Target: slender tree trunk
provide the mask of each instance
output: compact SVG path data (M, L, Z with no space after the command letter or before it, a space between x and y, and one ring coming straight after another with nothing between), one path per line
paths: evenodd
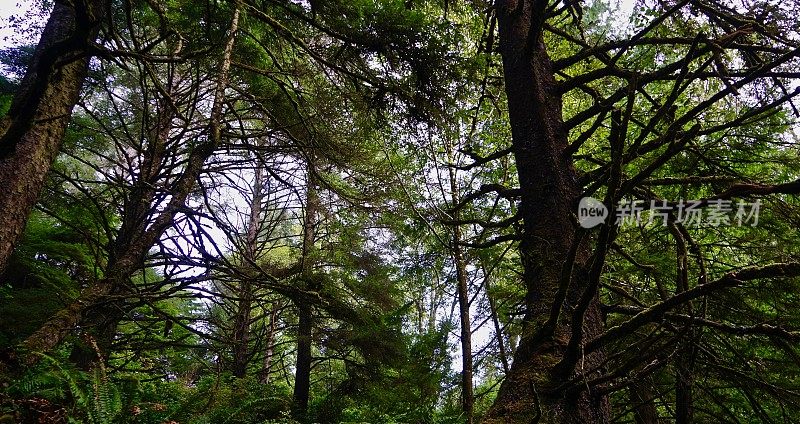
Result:
M233 375L240 378L245 377L250 356L249 347L251 312L252 314L253 289L249 278L242 280L239 289L234 321L233 348L233 362L232 369ZM253 188L253 197L251 201L243 256L244 260L242 266L252 269L252 265L257 259L258 239L260 228L262 203L264 195L263 190L263 171L260 165L256 167Z
M297 354L296 361L295 382L293 394L293 408L296 419L305 422L306 418L310 389L310 376L312 360L313 311L311 305L301 298L296 301L298 311ZM302 279L306 289L310 289L312 285L313 262L312 253L314 248L316 223L319 206L319 201L316 190L314 173L315 166L313 158L309 161L307 181L307 194L303 236L302 265Z
M692 375L687 367L679 365L675 383L676 401L675 407L676 413L676 424L688 424L693 422L692 378Z
M680 424L687 424L693 422L693 378L692 371L694 359L694 351L697 341L695 336L696 332L690 324L684 330L684 336L680 343L680 350L676 356L675 365L676 370L675 377L675 423ZM689 290L689 260L688 241L685 235L685 229L679 224L669 223L669 230L676 243L676 295ZM690 316L694 316L692 301L688 302L679 309Z
M659 424L658 413L657 409L654 403L654 398L650 389L647 384L639 383L633 383L628 389L629 398L633 411L635 424Z
M297 302L298 313L297 356L296 361L295 382L293 396L294 411L297 420L305 422L310 395L310 375L312 359L312 340L313 318L311 305L306 302Z
M485 285L486 294L489 305L491 317L493 324L497 340L499 353L504 373L508 374L510 370L510 367L501 325L498 317L496 303L490 292L490 277L486 276ZM484 269L484 275L486 275L486 270Z
M49 170L59 151L64 134L88 71L90 46L96 38L107 7L105 0L88 0L84 2L75 2L77 9L70 2L56 1L21 85L13 100L7 115L0 120L0 214L0 273L1 275L15 246L22 234L29 215L38 198Z
M556 299L565 262L571 255L576 226L573 217L580 191L571 159L564 153L568 143L561 112L561 101L542 34L543 18L548 2L541 0L498 1L496 9L514 153L522 196L520 210L523 220L523 232L519 248L523 267L523 277L526 288L526 312L520 344L515 353L513 363L485 422L498 423L592 423L609 421L609 408L606 398L581 388L568 396L555 389L576 375L569 368L566 375L555 367L565 358L572 331L568 314L562 311L550 332L540 333L549 319L553 306L562 307ZM585 269L590 255L586 243L577 246L572 283L566 293L566 304L577 305L588 280ZM581 345L601 332L603 323L595 291L582 317ZM602 354L597 352L580 359L582 367L589 369L603 361Z
M462 364L462 410L465 416L467 424L473 424L473 406L474 402L473 387L473 376L470 308L468 277L462 243L461 225L455 224L452 229L452 252L456 273L460 323ZM460 200L458 184L455 169L451 167L449 171L451 193L453 206L459 204ZM457 211L453 217L455 221L459 220L460 216Z
M278 302L274 302L270 314L270 321L267 339L265 343L266 347L262 368L259 380L261 384L267 385L270 381L272 364L274 352L274 347L277 323L278 310L280 306Z
M241 282L241 286L238 295L238 301L236 314L234 318L234 329L233 340L234 342L232 372L235 377L244 378L247 373L247 367L250 357L249 343L250 337L250 325L253 294L251 284L246 280Z

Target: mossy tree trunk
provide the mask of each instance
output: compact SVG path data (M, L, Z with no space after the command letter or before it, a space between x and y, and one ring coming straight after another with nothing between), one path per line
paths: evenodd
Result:
M562 103L543 36L546 0L498 1L496 9L513 147L521 192L520 212L523 220L520 248L526 292L523 334L515 353L512 366L486 419L490 423L545 423L584 423L607 422L609 412L607 398L581 389L566 392L559 389L577 375L574 357L584 342L601 333L603 324L596 290L587 297L583 295L588 282L587 267L590 255L588 244L579 237L574 215L580 193L575 169L566 151L568 140L562 117ZM580 366L588 370L603 360L599 351L580 359ZM577 317L562 304L578 306L584 298L586 305ZM560 290L566 262L567 268L566 290ZM578 337L572 323L579 321ZM551 318L554 310L559 312L555 320ZM570 340L579 345L570 347Z
M78 100L88 70L91 47L96 38L107 7L106 0L87 0L74 2L56 1L52 11L22 82L15 95L7 115L0 120L0 214L0 273L2 273L15 246L22 234L30 214L38 198L48 173L58 153L74 107Z

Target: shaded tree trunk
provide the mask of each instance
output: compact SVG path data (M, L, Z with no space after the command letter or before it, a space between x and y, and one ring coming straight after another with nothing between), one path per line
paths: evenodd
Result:
M250 338L250 325L253 295L250 281L242 281L238 296L238 307L234 322L234 347L232 372L235 377L242 378L246 376L247 372L247 368L250 358L249 342Z
M693 422L693 407L692 384L693 379L690 371L688 367L682 365L678 365L678 371L676 376L675 389L676 402L675 406L676 414L675 420L676 424L687 424Z
M487 416L487 423L526 423L535 422L572 423L607 422L609 414L607 399L581 388L566 394L560 390L561 385L575 376L574 363L566 355L573 329L565 311L561 311L555 322L550 319L552 309L564 307L558 296L565 261L574 256L574 268L570 267L571 283L564 294L564 303L577 306L588 281L586 267L590 255L587 244L582 242L572 249L577 227L573 217L580 191L570 156L564 154L568 141L562 118L561 101L542 34L542 27L547 1L498 1L496 9L514 153L521 191L520 213L523 219L523 229L520 250L526 294L523 336L515 352L513 363ZM602 319L595 289L581 318L579 346L602 331ZM581 365L588 370L602 361L602 354L598 352L582 358ZM566 371L556 366L567 363Z
M312 347L313 313L311 305L304 298L300 297L295 301L298 311L297 352L295 374L295 383L293 393L293 411L297 420L305 421L309 402L310 384L310 376L312 361ZM302 280L306 289L311 289L313 266L312 252L314 247L316 222L319 208L319 201L316 190L314 174L315 170L313 157L309 162L307 180L305 214L303 229L302 270Z
M20 87L15 95L8 113L0 122L0 186L4 188L0 192L0 273L2 273L15 246L22 234L29 215L38 198L49 170L57 155L74 106L78 100L83 83L87 75L91 45L97 37L100 25L106 13L107 3L103 0L88 0L84 2L76 2L77 8L66 1L56 1Z
M658 424L659 422L657 409L654 403L654 398L652 392L646 383L633 383L628 389L629 399L633 410L634 420L636 424Z
M675 365L676 370L675 381L675 423L680 424L685 424L693 422L693 378L692 371L697 340L695 330L690 324L683 329L684 337L680 343ZM680 224L668 223L669 230L675 241L676 251L676 295L689 290L689 254L688 245L689 239L685 229ZM694 316L692 301L688 302L680 308L690 316Z
M310 395L310 375L312 360L312 340L313 318L311 306L308 302L301 301L297 303L298 315L297 352L295 378L295 383L293 393L293 398L294 412L297 420L305 422Z

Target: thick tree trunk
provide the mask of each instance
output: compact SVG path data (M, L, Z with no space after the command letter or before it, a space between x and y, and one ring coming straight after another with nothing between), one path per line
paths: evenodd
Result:
M569 157L564 154L568 141L561 114L561 99L557 90L552 68L542 35L542 23L547 1L500 1L496 9L514 153L522 196L520 210L524 223L520 251L526 288L526 313L522 337L510 370L487 417L486 423L523 423L538 422L557 423L584 423L607 422L609 411L606 399L581 387L567 395L558 388L577 374L569 366L566 372L555 367L563 361L572 332L570 315L563 310L550 331L544 331L557 297L565 262L570 258L577 227L573 217L580 191L574 168ZM581 243L576 249L574 270L564 303L576 306L588 281L585 269L590 255L587 245ZM595 292L582 317L582 344L602 331L602 317ZM583 369L590 369L602 360L601 353L595 353L580 360Z
M78 3L77 10L68 2L56 1L26 74L7 114L0 122L0 216L0 275L4 269L15 246L22 234L29 215L37 200L49 170L58 153L73 108L77 101L88 70L90 46L97 36L107 3L103 0L88 0Z

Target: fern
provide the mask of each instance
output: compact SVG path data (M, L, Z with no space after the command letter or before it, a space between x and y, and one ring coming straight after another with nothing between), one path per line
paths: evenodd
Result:
M272 396L268 396L249 400L245 402L239 407L232 411L224 421L222 421L222 424L226 424L239 415L243 411L257 404L262 403L268 401L272 401L276 400L280 401L282 399L280 397Z
M101 365L93 371L88 389L84 389L74 374L63 368L57 360L44 354L39 354L54 365L71 392L76 401L76 405L86 416L86 424L110 424L115 422L122 412L123 406L119 390L107 377L105 367Z
M102 367L94 370L91 388L92 388L92 402L90 410L90 422L97 424L113 423L122 410L122 400L118 389L114 384L110 383L106 375L105 371Z

